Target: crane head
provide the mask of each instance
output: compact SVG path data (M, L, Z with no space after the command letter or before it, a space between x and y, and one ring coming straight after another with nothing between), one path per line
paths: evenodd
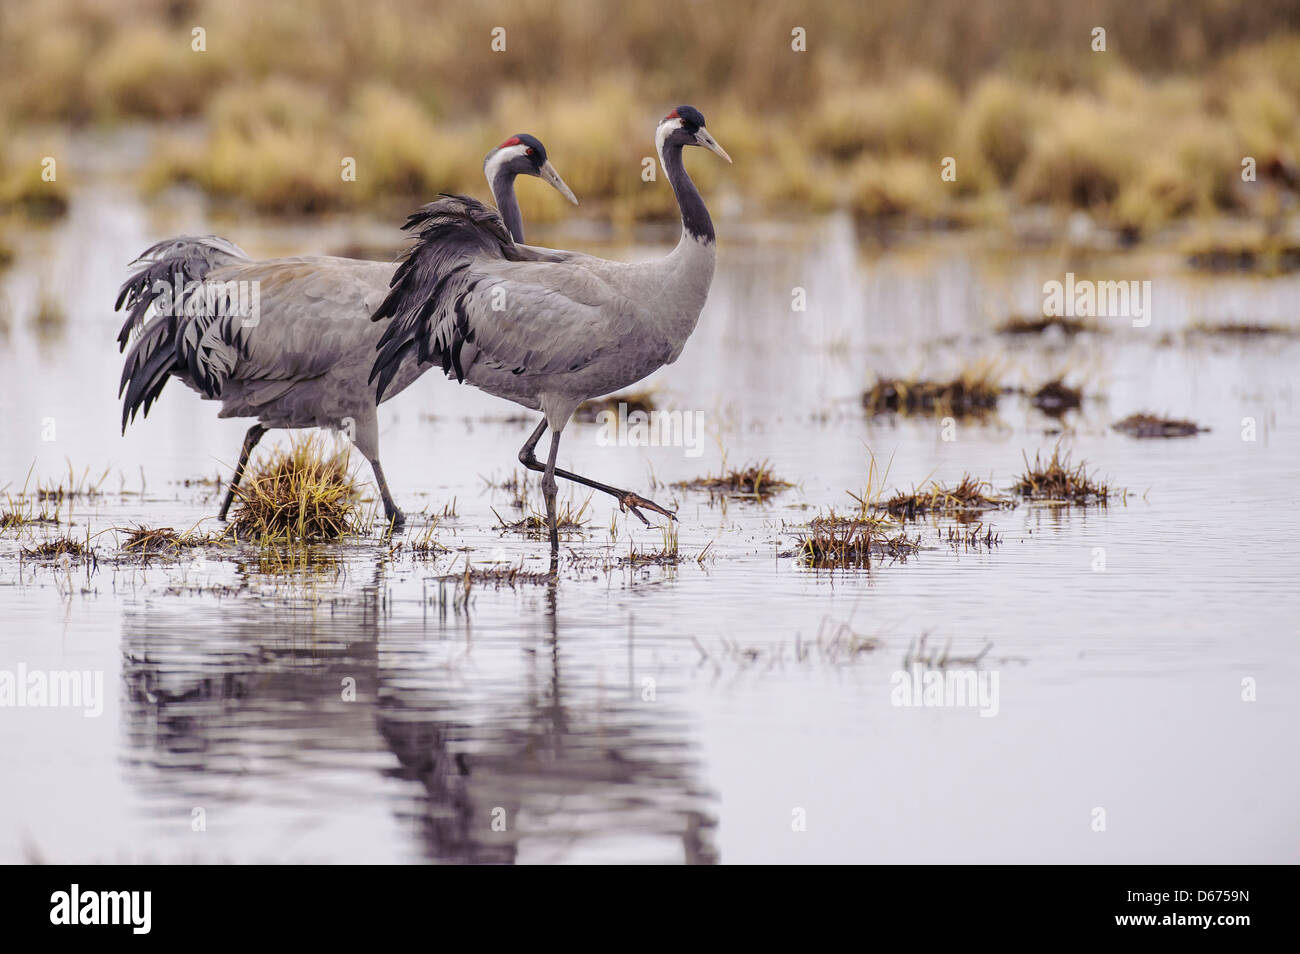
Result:
M659 123L656 135L656 139L661 156L666 145L673 144L684 146L700 146L708 149L728 162L732 162L731 158L706 129L703 115L694 106L682 105L674 109Z
M484 162L484 171L490 184L501 174L516 175L529 175L541 178L551 185L575 206L579 203L574 194L549 162L544 145L535 137L528 134L518 134L507 139L489 153Z

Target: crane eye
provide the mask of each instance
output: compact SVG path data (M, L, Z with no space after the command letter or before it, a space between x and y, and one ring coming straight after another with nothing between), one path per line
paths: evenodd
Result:
M531 147L526 148L526 155L531 156L535 155L535 150Z

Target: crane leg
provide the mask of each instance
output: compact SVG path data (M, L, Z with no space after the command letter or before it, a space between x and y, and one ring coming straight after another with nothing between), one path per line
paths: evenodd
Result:
M219 512L219 520L225 522L237 488L241 481L251 452L268 429L258 423L251 426L246 434L236 468L223 503Z
M675 521L675 515L654 502L632 492L613 487L565 470L553 467L555 453L557 449L559 434L553 436L552 455L550 471L556 476L576 482L612 496L618 501L623 512L630 511L647 526L651 525L638 508L643 508L657 512ZM549 468L536 459L535 454L535 447L548 426L544 418L519 452L519 462L530 470L544 472Z
M545 471L542 480L542 488L547 510L548 524L553 561L557 557L559 546L557 521L555 468L560 438L560 432L553 432L550 451Z
M403 529L405 517L396 505L392 497L379 461L376 456L370 460L374 476L380 492L385 511L385 521L395 531Z

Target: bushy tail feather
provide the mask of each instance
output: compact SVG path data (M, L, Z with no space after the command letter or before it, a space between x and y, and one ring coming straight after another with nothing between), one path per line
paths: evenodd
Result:
M418 233L390 282L390 292L371 317L371 321L391 320L376 348L378 353L368 380L377 382L376 397L380 400L405 359L413 353L420 364L439 362L447 372L453 365L448 341L439 341L435 318L445 309L444 297L464 291L459 286L472 256L487 254L510 258L515 245L498 213L472 197L445 194L410 215L403 229Z
M119 350L125 351L133 335L137 338L126 356L118 394L124 398L122 421L123 432L139 411L146 415L163 388L172 369L185 363L180 351L182 314L155 314L151 320L146 320L155 298L155 287L160 281L170 288L184 289L189 282L202 281L213 268L249 260L248 256L231 242L216 236L183 236L161 241L148 249L131 264L143 266L122 283L114 310L127 309L127 317L118 334Z

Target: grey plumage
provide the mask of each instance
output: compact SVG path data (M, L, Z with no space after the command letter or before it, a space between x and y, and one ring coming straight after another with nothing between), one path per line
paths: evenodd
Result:
M531 454L546 426L553 430L552 453L544 477L553 552L558 548L554 515L554 473L616 495L624 507L666 510L638 496L554 469L559 434L582 401L623 388L678 358L704 307L714 270L715 244L711 218L680 160L683 145L702 145L731 160L704 129L703 117L691 107L679 107L661 122L656 136L660 157L682 212L683 234L675 250L660 260L631 264L515 243L497 213L469 197L445 195L412 215L405 226L417 235L393 277L391 292L372 318L388 320L370 377L381 400L405 362L440 366L446 375L545 414L545 420L519 455L527 467L542 469Z
M205 398L222 401L221 417L255 417L258 423L250 427L220 516L224 519L250 452L267 428L326 427L345 430L372 465L389 521L402 521L384 479L378 456L377 396L368 386L368 374L385 326L368 321L386 297L398 265L326 256L252 260L234 244L215 236L170 238L151 247L134 264L141 266L122 286L115 306L128 312L117 341L126 354L119 393L123 400L122 429L140 413L147 414L170 377L176 377ZM495 196L513 202L513 180L519 173L543 177L570 199L572 195L547 160L516 136L489 155ZM391 398L411 384L423 370L412 360L404 364L399 357L388 374L383 399ZM225 306L221 290L256 289L257 314L245 314Z

